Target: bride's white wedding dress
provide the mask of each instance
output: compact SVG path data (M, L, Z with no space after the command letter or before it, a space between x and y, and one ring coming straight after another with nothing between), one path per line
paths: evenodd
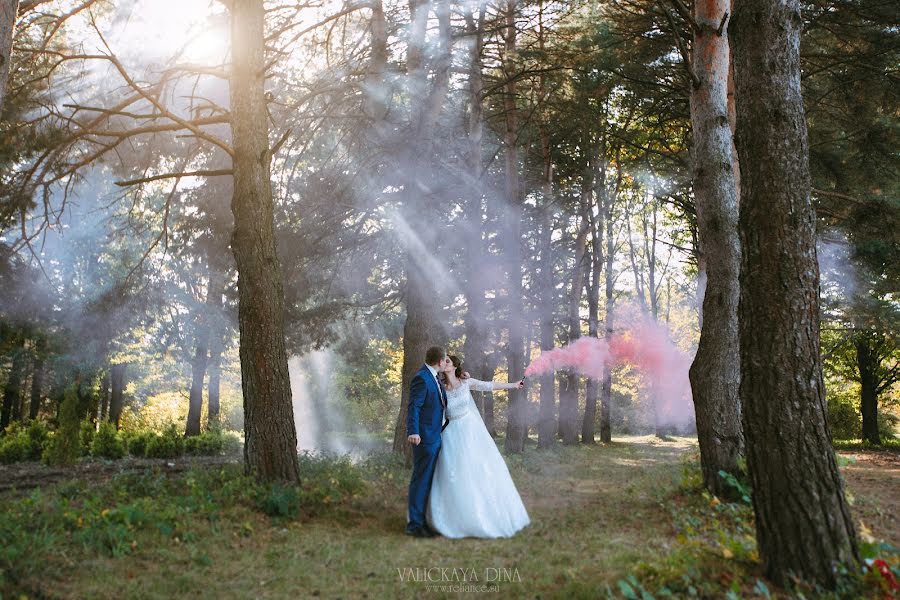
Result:
M447 538L477 537L482 538L510 537L531 522L503 458L483 422L470 391L493 391L493 383L470 379L463 380L459 388L446 390L448 423L441 436L441 449L437 459L426 511L426 520L428 525Z

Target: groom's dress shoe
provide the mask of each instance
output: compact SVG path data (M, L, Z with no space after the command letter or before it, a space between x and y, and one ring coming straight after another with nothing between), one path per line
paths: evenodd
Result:
M429 537L435 537L439 535L439 533L426 524L422 526L424 530L428 536Z
M428 534L424 528L418 527L419 528L411 529L407 528L405 531L405 534L413 537L422 538L433 537Z

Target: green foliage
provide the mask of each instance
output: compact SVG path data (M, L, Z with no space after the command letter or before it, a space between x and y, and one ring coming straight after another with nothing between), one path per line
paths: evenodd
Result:
M26 432L20 429L14 429L10 426L6 429L6 433L0 440L0 462L5 464L27 460L31 452L32 446L31 441Z
M79 437L81 444L81 452L84 456L90 454L93 443L93 440L96 433L96 427L95 423L89 420L83 420L80 424L80 430Z
M300 495L298 487L280 482L274 482L260 488L257 493L257 504L260 510L271 517L279 517L292 518L296 517L299 512L300 506Z
M360 468L352 463L347 455L340 456L327 453L315 454L303 451L299 457L301 485L299 493L302 507L307 514L317 514L328 506L342 502L361 493L366 488Z
M748 482L742 481L734 475L723 470L719 470L718 475L723 478L728 486L735 491L737 495L743 503L750 505L751 503L751 490Z
M146 453L146 448L149 440L156 436L155 432L143 430L139 431L126 432L122 435L125 442L127 451L131 456L140 457L144 457Z
M184 454L184 438L174 423L170 423L166 428L161 435L155 435L148 440L145 449L145 456L148 458L175 458Z
M832 438L836 440L842 440L858 438L861 436L862 426L861 416L859 410L859 400L840 393L827 393L827 421Z
M212 528L233 527L237 535L252 535L254 524L239 512L250 508L276 518L292 519L302 515L322 514L363 491L362 472L346 458L322 455L301 457L302 486L292 486L279 483L264 485L243 474L242 464L231 464L215 469L198 468L173 476L159 470L122 473L97 486L74 480L34 490L26 496L3 503L0 510L0 595L21 580L44 576L64 562L51 560L63 550L87 553L87 557L100 556L118 557L133 553L142 543L158 543L159 536L172 543L190 545ZM192 553L193 560L201 566L209 563L209 558L200 553ZM107 434L101 429L94 443Z
M0 439L0 463L8 464L15 462L30 460L38 460L49 437L46 427L38 421L32 421L25 428L19 423L12 423L4 430L4 434Z
M118 434L114 424L110 422L102 422L93 439L91 449L91 456L100 457L111 459L121 459L125 454L125 443Z
M205 432L198 436L191 436L184 439L184 453L190 455L202 455L206 456L227 455L231 455L236 453L240 447L241 443L237 435L232 432L224 432L220 430L214 430Z
M65 388L64 396L59 411L59 427L49 441L42 455L42 460L52 465L72 464L80 456L82 447L81 432L81 424L79 410L79 400L77 396L75 384L71 384Z

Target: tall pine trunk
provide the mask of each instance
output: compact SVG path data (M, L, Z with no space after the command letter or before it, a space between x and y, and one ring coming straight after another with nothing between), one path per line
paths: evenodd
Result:
M207 430L215 430L220 428L220 394L221 372L221 359L224 343L224 337L226 329L223 312L223 298L225 291L225 274L215 266L211 266L209 289L207 300L207 313L210 319L209 326L209 354L207 400L208 404L207 419Z
M766 575L780 585L789 582L791 573L832 589L836 584L838 563L858 569L859 555L855 531L826 423L826 408L819 340L819 278L815 241L815 217L810 197L809 147L801 90L799 50L802 23L799 0L744 0L737 4L730 31L733 42L737 128L736 137L741 169L741 190L739 224L741 252L739 323L741 374L740 392L748 468L751 479L759 555Z
M590 259L585 266L586 290L588 305L588 333L591 338L599 338L599 316L600 280L603 264L603 229L604 223L603 198L602 194L598 194L598 198L601 203L599 213L595 218L594 211L594 205L591 201L588 214L590 221ZM590 377L586 384L586 397L581 439L583 444L595 444L595 424L601 383ZM596 156L592 161L591 168L596 171ZM609 370L605 367L604 374ZM594 189L598 188L595 182Z
M466 246L465 251L466 277L465 294L467 310L465 318L463 356L466 370L476 379L491 380L494 372L490 368L486 351L489 332L487 322L486 292L487 286L483 267L485 259L489 254L482 230L482 215L484 211L484 202L482 184L483 163L482 159L483 125L483 90L482 59L486 10L483 4L475 15L470 4L462 5L466 26L466 33L472 40L468 69L468 95L465 119L467 138L467 154L465 158L465 167L468 172L468 201L466 209ZM490 419L493 420L493 401L482 393L474 392L475 401L484 420L488 422L488 407L490 407Z
M420 172L430 166L428 162L433 155L433 148L427 136L435 125L445 100L449 82L451 42L450 33L450 17L448 0L437 0L435 7L439 28L439 41L432 83L429 88L424 52L428 15L431 4L428 0L410 0L411 26L407 51L408 87L411 101L410 128L412 132L407 155L409 164L404 183L404 204L409 228L428 252L435 252L440 242L440 224L431 208L433 198L421 192L424 187ZM403 361L401 387L401 401L394 429L393 451L404 454L408 463L411 458L411 446L407 443L406 424L407 409L411 380L423 363L427 347L444 343L446 335L440 318L436 285L443 274L433 272L419 254L421 250L410 243L405 253L406 287L404 296L406 309L403 337Z
M693 184L698 227L700 261L705 271L705 287L702 303L702 322L699 346L689 373L694 403L704 485L715 496L726 497L731 491L719 472L737 473L743 444L739 398L740 364L738 326L740 247L737 228L738 212L738 193L735 175L737 157L733 155L733 136L729 120L728 85L730 66L730 47L726 28L718 31L718 26L730 10L730 0L697 0L694 5L694 19L702 28L694 33L693 66L700 83L691 87L690 105L693 133Z
M862 439L876 445L881 443L878 427L877 412L878 384L876 373L878 365L873 350L866 336L860 335L853 341L856 350L857 366L859 372L861 388L860 400L862 421Z
M567 343L571 344L581 336L581 327L579 310L584 287L584 269L583 262L585 258L587 247L587 237L589 230L589 222L586 215L582 215L581 221L575 243L575 264L572 272L567 315L568 334ZM575 372L570 371L565 374L559 393L559 434L564 444L570 445L578 442L578 412L579 378Z
M550 138L545 124L542 121L539 125L542 157L544 167L543 188L543 203L540 220L540 257L539 261L540 275L539 331L541 351L553 350L555 338L554 317L556 300L552 240L553 233L552 218L552 209L554 205L553 190L553 167L550 144ZM539 393L538 448L544 448L553 446L557 429L556 400L556 391L553 373L538 378L540 388ZM540 44L543 51L543 6L541 6L540 19ZM540 80L540 97L544 97L544 80L543 75Z
M101 423L108 420L110 400L110 379L109 370L105 369L101 378L100 385L100 412L99 419Z
M10 69L15 24L17 17L19 0L3 0L0 4L0 112L2 112L7 92Z
M524 375L524 355L525 351L523 314L524 310L522 280L521 217L522 200L518 170L518 117L516 108L517 88L512 67L516 60L517 49L516 10L516 0L507 0L505 8L504 47L503 59L507 80L503 102L506 119L504 138L505 162L505 187L508 211L505 244L508 284L508 341L507 362L509 382L519 381ZM523 452L527 433L526 410L526 396L522 390L513 389L508 392L508 411L506 437L503 448L508 452Z
M123 407L123 396L125 384L125 377L126 363L111 364L110 371L110 377L111 389L109 413L109 421L113 423L118 431L121 414Z
M24 345L24 339L21 337L12 352L12 366L4 390L2 408L0 411L0 432L4 429L14 420L17 407L21 401L23 380L25 375L25 370L27 363L26 351Z
M280 480L299 483L299 468L296 433L284 333L284 299L281 267L277 256L270 175L271 154L268 141L268 126L265 93L265 73L264 4L262 0L235 0L232 4L232 74L230 91L232 128L234 187L232 202L234 225L231 244L238 271L240 355L244 412L244 472L263 481Z

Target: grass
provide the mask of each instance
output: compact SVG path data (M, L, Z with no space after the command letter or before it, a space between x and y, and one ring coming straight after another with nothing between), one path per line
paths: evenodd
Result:
M744 598L779 592L759 589L755 545L747 529L747 509L718 503L697 490L696 441L684 438L629 437L607 445L559 447L507 457L507 462L533 523L510 540L413 539L403 535L408 469L392 454L375 454L354 469L345 463L305 460L305 489L298 495L300 511L263 511L266 504L291 507L282 490L262 489L241 477L239 464L166 476L163 472L112 480L97 487L67 482L26 496L5 495L0 520L21 537L30 536L28 552L0 563L8 568L2 597L22 593L29 597L162 598L191 596L223 598L413 598L455 594L428 590L426 581L409 581L409 574L429 568L433 577L455 573L498 597L567 598L628 597L629 590L693 589L701 597L721 597L736 588ZM897 533L872 528L875 535L893 538ZM854 490L858 502L870 492ZM877 525L897 528L894 521Z

